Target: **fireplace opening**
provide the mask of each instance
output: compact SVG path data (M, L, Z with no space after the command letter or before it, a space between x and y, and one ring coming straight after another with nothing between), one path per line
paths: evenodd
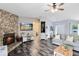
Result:
M9 45L15 42L15 33L6 33L8 34L4 34L3 41L3 45Z

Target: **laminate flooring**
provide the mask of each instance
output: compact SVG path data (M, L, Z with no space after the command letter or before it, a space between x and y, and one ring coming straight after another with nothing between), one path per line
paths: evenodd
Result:
M22 44L9 53L8 56L32 56L31 53L31 49L33 42L34 41L29 41L22 43ZM56 45L52 44L46 40L41 40L40 43L41 43L40 46L40 50L36 56L53 56L53 52L56 47L59 47ZM79 56L79 52L74 51L73 54L74 52L73 56Z

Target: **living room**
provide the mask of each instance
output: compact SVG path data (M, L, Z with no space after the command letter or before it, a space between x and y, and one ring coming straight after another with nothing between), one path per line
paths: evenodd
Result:
M78 9L79 3L49 3L51 4L47 3L3 3L1 4L0 2L0 56L79 56L79 45L78 47L79 41L79 22L78 18L79 12L78 14L79 7Z

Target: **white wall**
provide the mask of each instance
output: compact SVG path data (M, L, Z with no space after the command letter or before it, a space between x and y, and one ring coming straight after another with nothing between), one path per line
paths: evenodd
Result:
M49 18L44 17L39 19L42 21L45 21L46 22L46 26L45 24L46 28L45 26L46 32L45 33L41 33L41 39L46 39L47 38L46 35L50 36L49 35L53 32L51 31L50 30L50 26L55 26L53 27L57 26L57 31L55 33L57 32L57 34L63 34L67 35L71 34L71 30L70 25L72 23L79 23L79 21L69 19L58 21L53 21L53 22L49 20ZM33 20L35 19L24 18L20 18L20 19L19 23L20 22L33 23ZM27 35L28 32L32 33L32 31L27 31L25 32ZM53 17L52 19L54 19ZM50 19L51 19L51 18L50 17Z
M51 24L49 21L43 18L41 18L40 21L45 21L46 22L46 26L49 28L47 28L45 33L41 33L41 39L46 39L46 34L49 34L50 30L50 27L49 27ZM29 23L33 23L34 19L24 18L20 18L19 20L19 24L20 22ZM28 32L31 33L34 31L25 31L23 32L27 34ZM19 34L22 32L24 31L20 31L19 29Z
M48 39L46 38L49 37L51 33L50 28L51 25L52 27L52 22L48 19L50 18L45 17L41 17L40 19L41 21L45 21L45 33L41 33L41 39ZM48 37L46 37L46 36L47 36Z
M46 32L45 33L41 33L41 39L46 39L47 38L46 35L49 35L53 32L51 31L50 30L50 26L55 26L53 27L57 26L57 34L63 34L67 35L71 34L70 30L71 32L70 25L72 23L79 23L79 21L72 20L70 19L66 20L56 21L53 22L48 19L50 18L42 18L39 20L44 21L46 22L46 26L45 24L46 28L45 26ZM21 22L32 23L34 19L22 18L21 17L19 22ZM25 32L27 35L28 32L32 33L32 31L27 31Z
M18 30L19 32L17 33L21 36L23 36L23 42L26 41L27 41L27 33L31 33L29 34L32 35L33 31L29 30L31 31L20 31L20 25ZM19 23L24 23L28 24L29 23L33 23L33 19L25 18L19 18L19 22L17 23L21 24Z
M28 23L26 24L30 23L33 23L33 19L27 18L19 18L19 23ZM29 32L33 32L31 31L23 31L26 32L26 34ZM21 31L20 31L20 27L19 29L19 33L20 32L23 32Z
M71 25L71 24L78 23L79 23L79 21L73 20L67 19L69 20L66 20L54 22L51 24L57 27L57 34L63 34L67 35L72 34Z

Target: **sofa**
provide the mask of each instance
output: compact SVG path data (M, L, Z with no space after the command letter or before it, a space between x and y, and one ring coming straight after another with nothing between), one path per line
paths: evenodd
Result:
M63 44L64 40L63 41L60 37L60 35L55 35L55 36L52 41L52 44L60 45Z
M67 44L72 46L73 48L73 50L78 51L79 51L79 41L78 41L72 36L66 36L66 39L64 40L60 38L60 35L56 35L54 39L53 37L52 44L58 45ZM78 38L77 37L77 39L78 39ZM75 40L77 41L74 41Z

